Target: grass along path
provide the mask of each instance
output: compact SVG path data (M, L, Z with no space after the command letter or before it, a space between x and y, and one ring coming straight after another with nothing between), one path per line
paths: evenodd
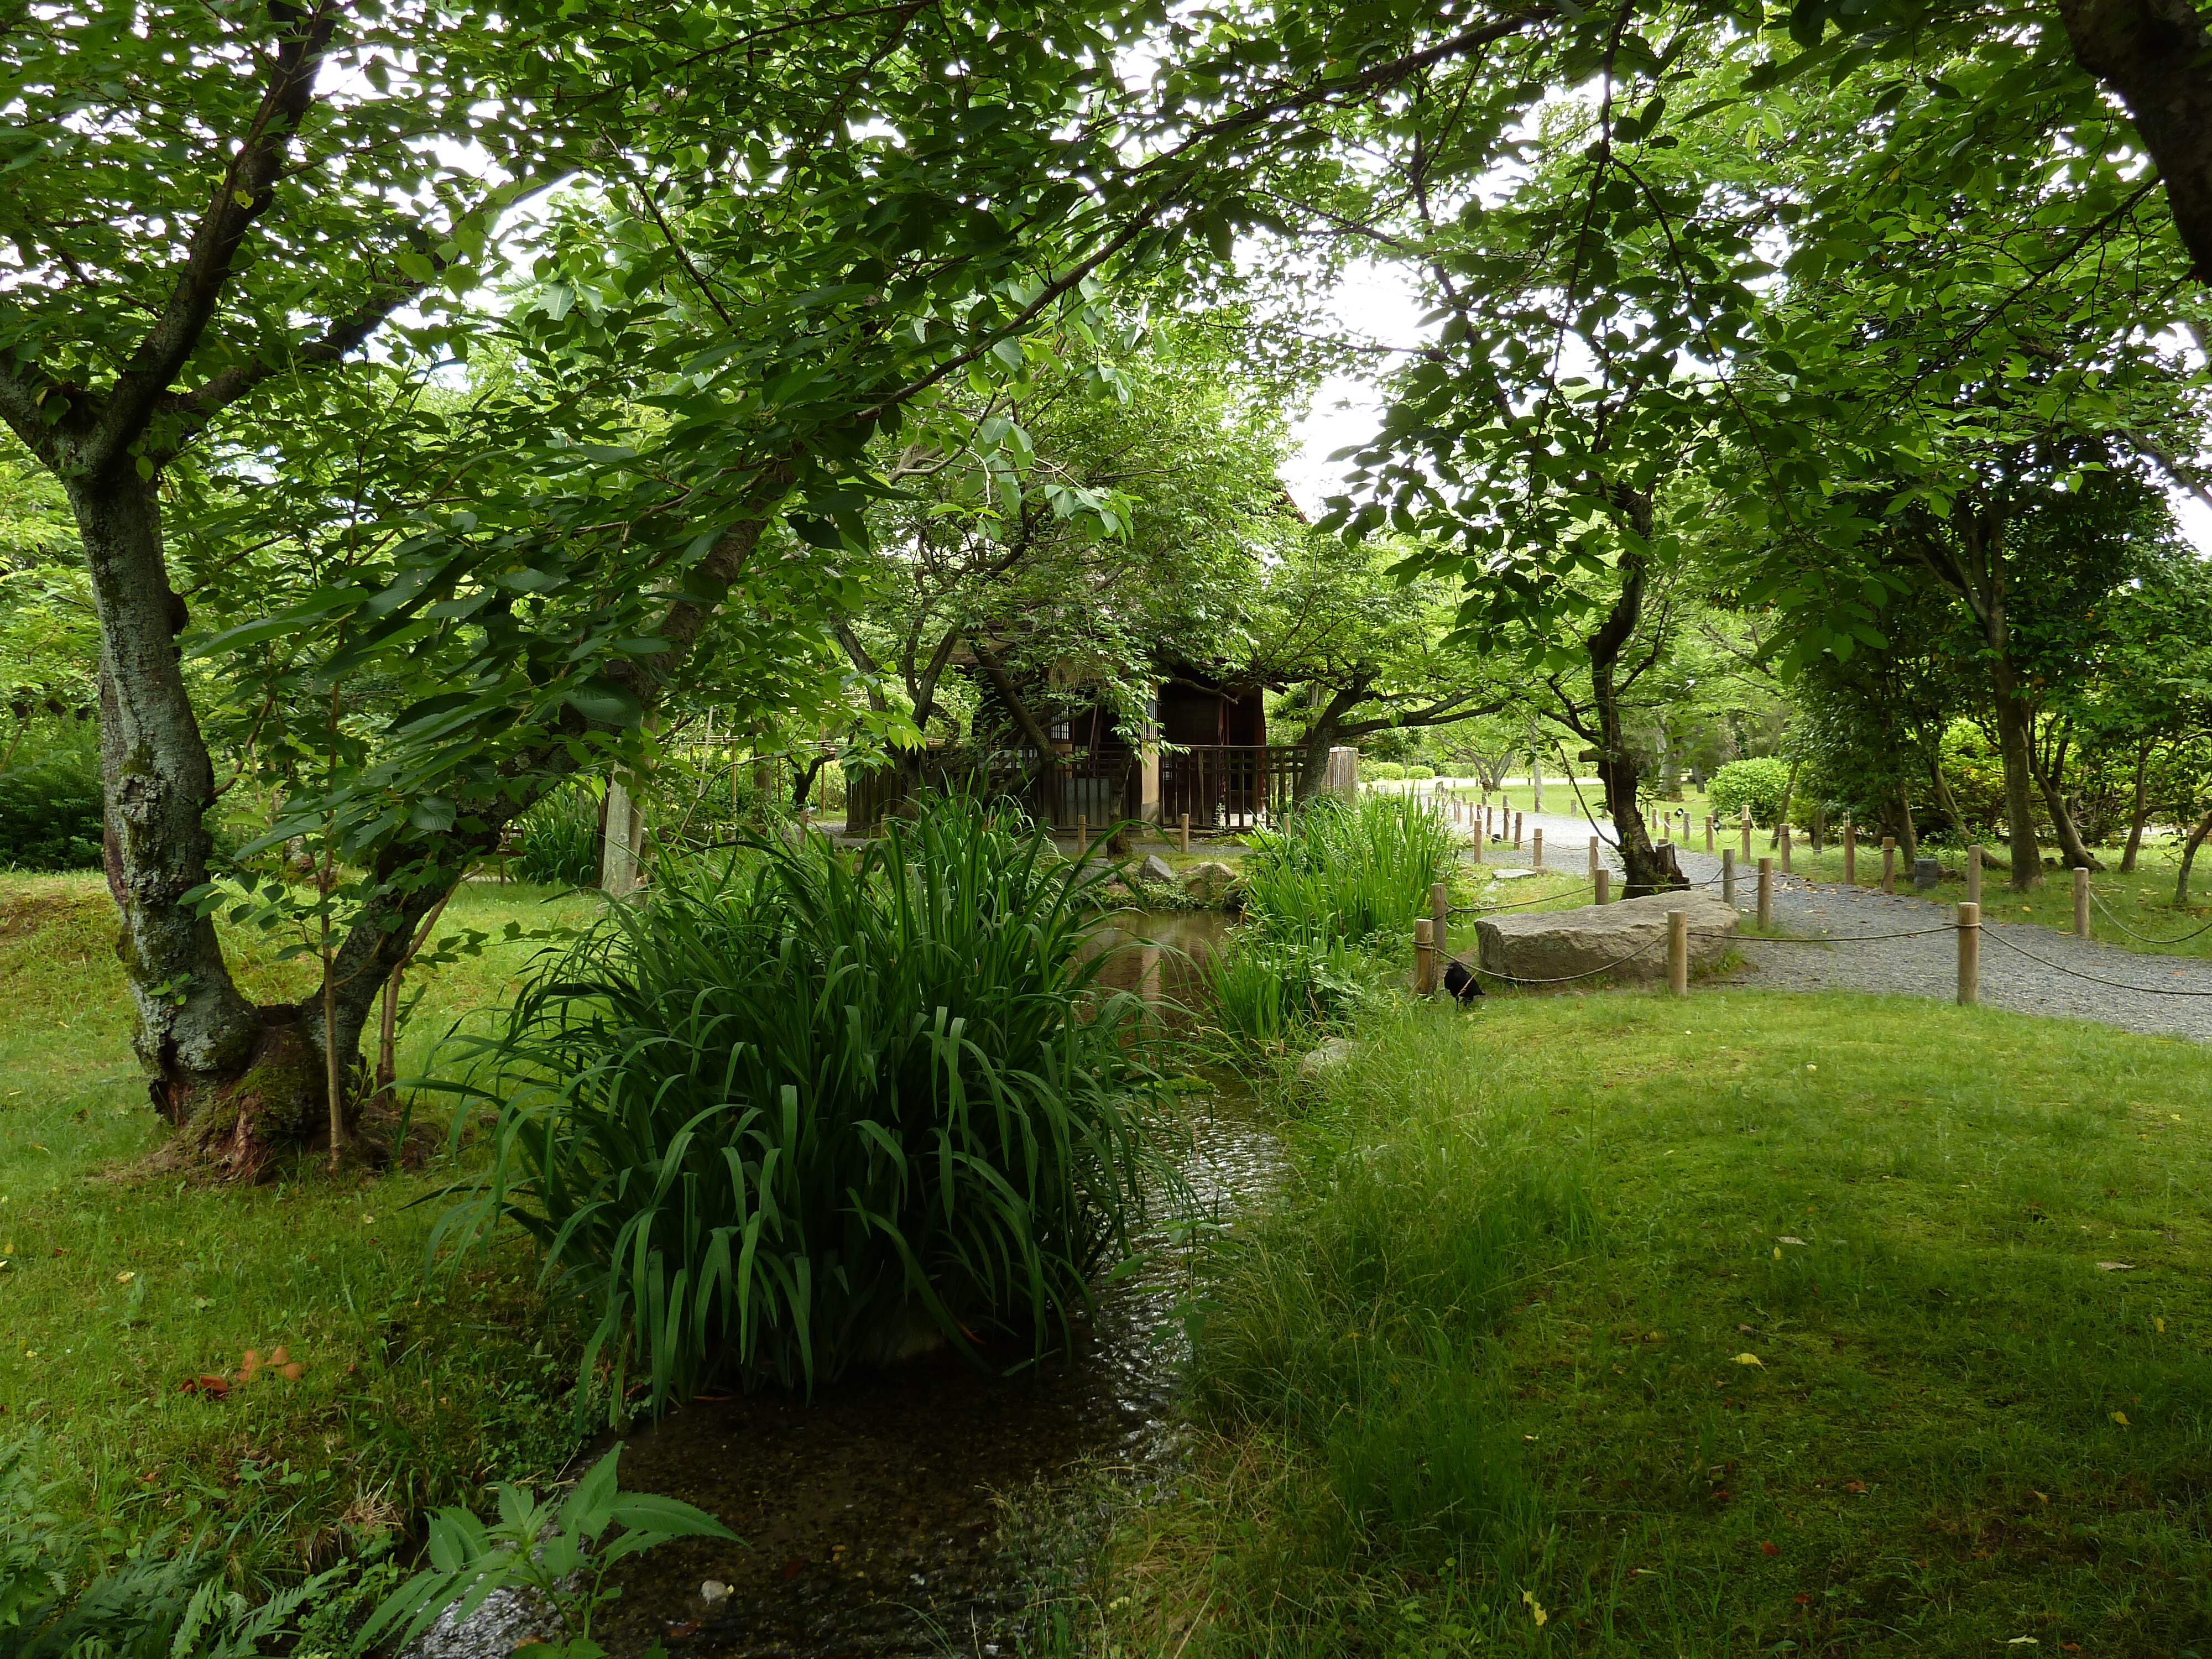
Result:
M236 1529L230 1565L246 1586L353 1553L429 1504L478 1499L483 1483L556 1469L571 1450L565 1404L574 1360L544 1346L532 1267L519 1254L469 1271L447 1296L423 1292L423 1251L441 1171L327 1178L313 1159L283 1180L252 1188L133 1180L129 1172L163 1137L128 1048L129 1012L114 953L112 904L96 877L9 878L0 887L0 1444L29 1434L41 1474L62 1483L52 1506L113 1527L125 1541L169 1528ZM435 1036L459 1015L503 999L528 943L422 974L430 990L401 1050L402 1076L420 1068ZM547 890L469 884L446 912L453 931L581 920L595 900L551 897ZM263 1001L306 994L313 969L274 963L260 940L235 939L246 990ZM245 1352L282 1347L305 1375L236 1380ZM224 1395L185 1389L203 1374L234 1379Z
M2189 1043L1903 1000L1729 992L1683 1003L1644 995L1499 1000L1477 1014L1427 1006L1382 1020L1321 1098L1285 1101L1297 1179L1281 1211L1231 1236L1196 1343L1197 1465L1176 1495L1127 1518L1070 1617L1097 1650L1184 1656L1527 1653L1694 1656L1811 1653L2075 1653L2166 1658L2212 1651L2212 1057Z

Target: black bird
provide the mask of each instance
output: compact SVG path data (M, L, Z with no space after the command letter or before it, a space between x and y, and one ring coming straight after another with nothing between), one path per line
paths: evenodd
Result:
M1474 973L1457 959L1448 961L1443 975L1443 988L1454 997L1463 1003L1471 1002L1486 995Z

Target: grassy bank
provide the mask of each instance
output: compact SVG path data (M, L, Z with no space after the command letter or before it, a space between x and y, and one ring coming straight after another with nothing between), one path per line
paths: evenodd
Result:
M2212 1480L2212 1226L2204 1050L2089 1026L1902 1000L1728 993L1683 1006L1652 997L1510 1000L1473 1015L1431 1007L1386 1017L1287 1130L1298 1173L1281 1212L1237 1234L1198 1314L1195 1469L1177 1494L1126 1522L1073 1612L1095 1649L1178 1655L1521 1652L1706 1656L1858 1650L2181 1656L2212 1641L2205 1492Z
M477 1498L484 1482L556 1468L571 1450L565 1407L574 1355L550 1351L530 1287L535 1270L518 1254L467 1273L449 1294L424 1294L421 1273L438 1170L329 1180L310 1164L263 1188L204 1187L131 1174L162 1137L128 1048L129 1020L105 885L95 877L10 878L0 884L0 1443L29 1432L57 1510L116 1528L119 1540L210 1523L230 1534L233 1577L245 1585L355 1551L427 1504ZM429 989L401 1052L402 1075L420 1068L435 1036L459 1014L507 998L526 942L422 975ZM580 921L596 900L553 897L549 890L470 884L446 913L454 932ZM305 994L313 973L252 940L235 939L244 988L263 1001ZM238 1379L245 1352L282 1347L305 1374ZM228 1376L227 1393L204 1391L200 1376Z

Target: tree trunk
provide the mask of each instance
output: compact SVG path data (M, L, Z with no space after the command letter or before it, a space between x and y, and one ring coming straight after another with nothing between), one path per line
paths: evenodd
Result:
M1351 684L1334 692L1326 703L1316 710L1301 745L1301 770L1293 804L1304 806L1319 797L1325 781L1330 750L1340 744L1345 716L1364 700L1373 681L1369 677L1355 674Z
M1992 665L1994 702L2002 769L2011 867L2010 888L2016 891L2030 891L2042 882L2041 854L2035 833L2032 791L2033 785L2032 712L2026 701L2016 695L2014 678L2009 663L2000 657Z
M2154 744L2143 744L2140 748L2135 769L2130 830L2119 869L2123 874L2135 872L2149 811L2148 787L2148 763Z
M1942 768L1939 740L1928 747L1928 759L1931 781L1938 807L1954 832L1962 836L1967 832L1962 813Z
M2212 283L2212 79L2204 70L2212 53L2212 34L2191 0L2060 0L2059 9L2078 63L2117 93L2130 111L2140 137L2156 164L2177 229L2191 258L2198 283Z
M1528 751L1529 778L1532 793L1531 811L1540 814L1544 813L1543 781L1540 757L1533 744Z
M1632 556L1623 560L1623 588L1603 625L1585 641L1591 666L1593 699L1598 723L1599 774L1624 865L1624 898L1688 886L1679 869L1671 843L1662 854L1648 838L1638 802L1639 772L1625 736L1615 677L1620 656L1639 622L1645 572L1641 558ZM1648 502L1638 531L1649 538Z
M1801 764L1801 759L1794 757L1786 776L1784 790L1770 838L1770 849L1778 849L1784 828L1790 822L1795 787Z
M1909 791L1900 783L1895 790L1899 816L1900 847L1905 861L1909 866L1917 856L1917 832L1910 805Z
M2031 743L2029 752L2034 781L2053 823L2054 835L2068 869L2086 868L2101 871L2102 866L2086 848L2080 836L2075 821L2062 791L2058 776L2036 762L2034 748Z
M2191 866L2196 854L2208 836L2212 834L2212 812L2208 812L2190 834L2185 845L2179 867L2175 902L2176 908L2185 908L2188 902L2188 890Z

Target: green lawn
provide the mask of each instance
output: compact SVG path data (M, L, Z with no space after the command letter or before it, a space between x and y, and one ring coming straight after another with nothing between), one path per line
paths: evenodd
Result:
M1279 1212L1230 1234L1210 1292L1197 1304L1194 1473L1165 1502L1127 1514L1071 1613L1096 1650L1180 1655L2041 1653L2159 1656L2212 1653L2212 1054L2184 1042L1906 1000L1725 993L1686 1005L1650 995L1498 999L1478 1013L1425 1007L1384 1018L1322 1096L1284 1099L1297 1178Z
M0 879L0 1443L27 1433L60 1509L113 1526L125 1539L207 1520L239 1531L230 1551L234 1574L246 1584L354 1551L428 1503L479 1498L485 1480L556 1469L573 1449L566 1407L574 1358L549 1349L527 1261L518 1254L466 1272L451 1294L423 1291L423 1249L442 1170L329 1179L311 1162L260 1188L211 1187L132 1173L162 1134L131 1054L111 902L99 877ZM529 944L425 975L432 988L401 1051L402 1074L418 1067L455 1017L501 1000ZM545 890L470 884L446 912L455 930L583 920L594 900L550 897ZM248 991L264 1000L304 993L312 970L273 962L258 941L240 941ZM237 1378L247 1349L266 1357L281 1346L306 1374ZM232 1378L227 1395L185 1389L204 1374Z

